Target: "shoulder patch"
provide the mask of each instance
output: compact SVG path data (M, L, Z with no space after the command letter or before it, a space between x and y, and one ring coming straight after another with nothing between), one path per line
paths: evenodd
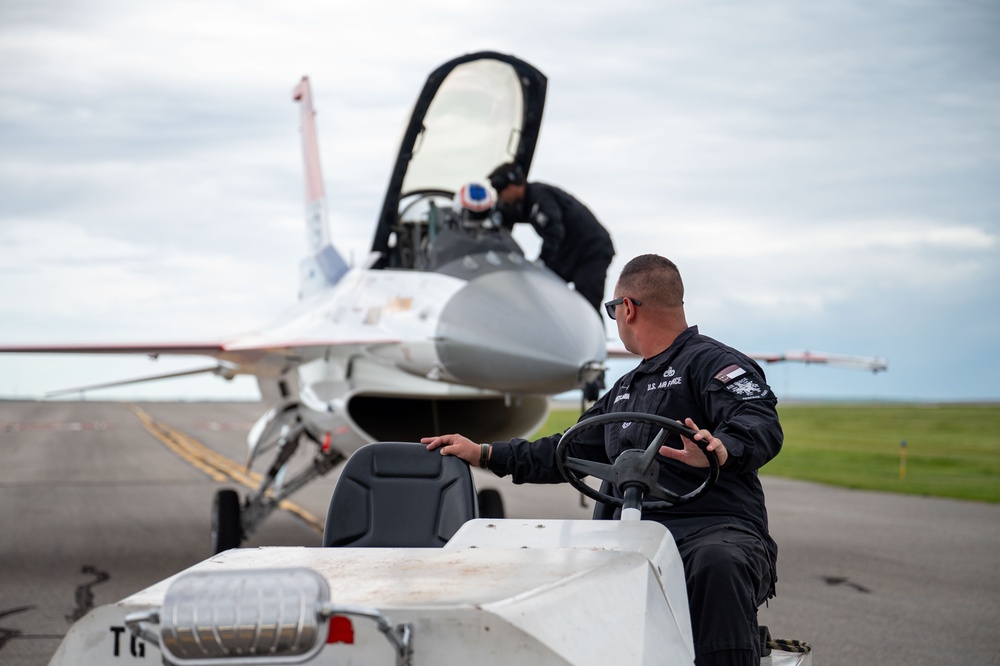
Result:
M762 386L749 377L745 377L733 383L726 386L725 389L742 401L754 400L766 397L769 391L766 387Z
M714 378L724 384L727 384L747 373L744 369L737 365L733 364L725 368L717 374Z

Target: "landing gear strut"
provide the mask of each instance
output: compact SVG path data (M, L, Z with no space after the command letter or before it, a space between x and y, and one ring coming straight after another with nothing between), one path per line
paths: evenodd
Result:
M310 437L301 424L284 427L278 446L278 452L275 459L262 479L258 487L250 492L241 505L237 491L230 489L221 489L215 494L212 511L211 548L214 555L229 549L239 547L242 542L253 534L270 513L287 497L314 479L327 473L339 464L345 458L341 452L332 448L324 450L322 446ZM317 445L318 451L311 464L278 487L273 486L280 471L296 451L303 436L308 437Z

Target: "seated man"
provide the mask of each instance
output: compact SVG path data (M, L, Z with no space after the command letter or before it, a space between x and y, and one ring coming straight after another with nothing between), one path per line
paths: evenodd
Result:
M697 439L708 441L707 449L717 455L722 469L716 486L702 499L667 510L646 511L643 517L664 524L673 535L684 564L695 644L696 665L760 664L757 607L774 594L777 546L769 535L764 496L756 471L779 452L783 437L776 410L776 400L759 365L740 352L699 333L697 327L687 325L683 305L683 284L677 267L670 260L651 254L633 258L624 268L615 287L615 298L604 305L627 349L643 358L636 368L622 377L583 417L630 410L679 419L698 432ZM499 476L511 475L515 483L551 483L563 481L554 458L560 434L530 442L522 439L480 445L456 433L422 439L427 447L487 468ZM571 446L571 456L608 463L626 449L645 448L656 433L648 424L617 423L585 431ZM708 467L708 459L692 440L672 434L660 449L662 485L676 488L686 484L694 489L702 480L692 468Z

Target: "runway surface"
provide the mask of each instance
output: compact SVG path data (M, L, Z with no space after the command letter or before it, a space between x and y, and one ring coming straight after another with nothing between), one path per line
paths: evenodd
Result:
M152 434L157 424L243 464L246 432L264 407L255 403L0 402L0 663L11 666L46 664L73 621L91 608L119 600L209 556L210 505L216 488L240 486L231 481L220 482ZM1000 505L843 490L764 476L773 533L780 547L778 595L760 615L775 637L802 639L814 646L814 664L935 664L999 663L993 638L1000 619ZM336 471L292 497L302 515L277 511L246 545L319 545L320 533L308 523L310 515L323 522ZM591 509L569 486L516 486L476 470L476 484L501 489L509 517L589 518Z

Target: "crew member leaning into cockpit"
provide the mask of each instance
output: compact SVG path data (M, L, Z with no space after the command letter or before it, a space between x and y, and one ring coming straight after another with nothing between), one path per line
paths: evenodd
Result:
M509 230L518 222L529 222L543 241L539 259L551 270L568 282L572 282L576 290L600 313L608 268L615 253L610 235L586 206L568 193L551 185L536 182L528 183L522 169L513 162L499 165L488 177L499 198L497 208L502 216L504 226Z

